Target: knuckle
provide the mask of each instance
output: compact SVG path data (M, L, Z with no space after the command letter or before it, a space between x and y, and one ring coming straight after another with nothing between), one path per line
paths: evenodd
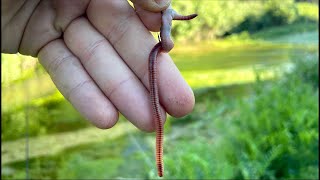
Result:
M78 83L77 83L69 89L67 90L66 91L66 96L65 94L66 99L68 99L69 100L71 95L76 94L78 94L76 93L80 91L78 90L81 90L85 85L94 83L92 79L86 79L88 80L84 80Z
M60 54L55 58L54 59L48 66L48 70L49 74L53 75L58 74L59 74L59 71L60 67L61 67L66 63L70 61L77 61L77 60L72 54L64 53L65 54Z
M102 39L95 41L89 45L84 49L84 59L85 59L89 60L87 62L91 60L97 50L98 49L103 46L105 45L106 41L106 39L102 38L104 39Z

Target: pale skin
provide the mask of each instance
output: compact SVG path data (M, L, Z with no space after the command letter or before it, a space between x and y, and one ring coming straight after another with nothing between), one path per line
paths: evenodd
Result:
M97 127L104 129L113 127L119 117L118 111L122 113L130 122L143 131L150 132L155 130L149 93L148 64L149 53L157 42L149 31L159 31L161 24L161 11L169 6L171 0L132 0L135 10L125 0L29 0L2 0L1 28L2 32L2 53L19 53L36 57L46 70L59 90L70 103L85 117ZM175 117L183 117L192 111L194 104L194 94L167 53L160 53L158 57L159 81L159 92L162 115L165 120L165 112Z

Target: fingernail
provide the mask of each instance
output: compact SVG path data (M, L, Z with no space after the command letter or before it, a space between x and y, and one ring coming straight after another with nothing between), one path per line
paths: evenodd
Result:
M164 7L165 6L169 6L169 5L171 2L171 0L154 0L154 2L156 2L159 6Z

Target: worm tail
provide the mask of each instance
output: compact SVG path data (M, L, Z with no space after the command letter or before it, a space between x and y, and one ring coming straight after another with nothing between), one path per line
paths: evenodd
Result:
M190 20L198 16L196 15L198 14L193 14L185 16L181 15L177 13L175 13L173 17L173 20Z

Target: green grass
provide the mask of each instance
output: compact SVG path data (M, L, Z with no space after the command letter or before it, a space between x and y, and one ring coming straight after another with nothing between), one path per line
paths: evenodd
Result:
M138 130L128 123L120 122L113 128L107 131L98 129L93 127L82 129L77 131L61 133L53 135L47 135L39 137L30 138L29 142L30 148L30 161L31 177L43 179L62 177L62 179L69 178L92 178L96 175L111 175L113 170L112 171L111 166L118 166L116 160L123 163L125 159L121 159L121 151L127 143L127 139L123 137L125 133ZM1 177L4 177L13 179L25 177L23 169L25 167L24 163L25 155L21 152L25 147L25 139L3 143L2 154L2 166L5 170ZM88 167L95 167L94 169L86 168ZM109 166L105 166L105 164L110 164ZM126 132L122 130L126 128ZM117 143L110 143L112 141ZM121 121L124 121L122 117Z
M44 97L36 98L32 99L27 103L20 104L15 107L2 108L2 130L1 137L2 141L7 141L22 138L25 136L26 126L25 127L26 118L30 119L29 120L29 137L38 136L60 132L70 131L86 127L91 126L91 124L77 112L71 104L63 98L63 96L57 90L52 94L50 94Z

